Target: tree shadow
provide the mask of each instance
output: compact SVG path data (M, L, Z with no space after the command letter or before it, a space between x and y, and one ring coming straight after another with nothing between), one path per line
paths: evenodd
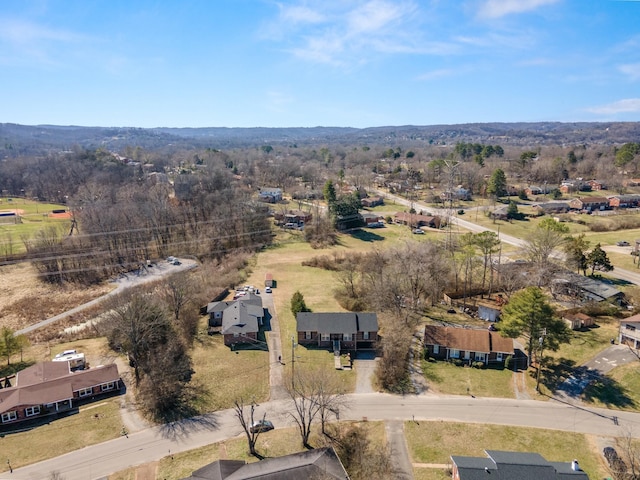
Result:
M21 370L26 368L35 364L35 361L21 361L19 362L15 362L9 365L3 365L0 369L0 378L4 378L8 376L13 375ZM4 384L1 386L4 387Z
M349 232L352 237L362 241L368 242L381 241L385 240L385 237L382 236L370 231L359 229Z
M558 390L561 385L569 378L576 369L576 362L573 360L565 358L558 358L554 363L546 362L541 373L541 383L551 391ZM535 369L532 374L536 374Z
M636 407L636 403L629 395L629 390L610 377L598 374L585 389L582 394L584 401L592 403L596 401L605 405L609 408L613 407L620 408L629 408Z

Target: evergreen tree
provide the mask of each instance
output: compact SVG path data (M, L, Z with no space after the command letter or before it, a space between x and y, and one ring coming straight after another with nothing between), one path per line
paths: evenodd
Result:
M591 275L593 276L596 269L603 271L610 271L614 269L605 251L601 247L599 242L587 256L586 261L587 266L591 268Z
M507 181L505 173L502 169L495 169L489 181L487 187L487 192L498 197L504 196L507 192Z
M554 311L541 289L537 287L529 287L512 295L508 304L502 309L500 334L509 338L525 338L527 342L526 348L530 361L534 350L542 339L544 347L556 351L562 343L569 342L569 335L566 325L562 320L555 317Z
M307 307L303 296L300 291L296 291L293 295L291 299L291 310L295 318L298 312L310 312L311 310Z

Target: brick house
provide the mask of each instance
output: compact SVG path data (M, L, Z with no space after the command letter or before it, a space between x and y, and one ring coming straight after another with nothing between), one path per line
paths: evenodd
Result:
M441 224L441 220L439 216L432 216L417 214L413 214L406 212L399 212L394 215L393 220L395 224L407 225L412 228L416 228L426 226L432 228L440 228Z
M334 351L376 350L378 337L378 322L376 313L360 312L333 312L323 313L299 312L296 317L298 344L330 349Z
M68 362L40 362L4 379L0 379L0 383L3 387L0 391L0 426L55 415L73 410L80 403L84 403L95 400L99 397L119 392L123 385L116 364L111 364L83 370L72 371Z
M426 325L424 335L423 344L428 350L430 357L441 360L459 359L467 363L476 362L481 362L485 364L499 364L504 362L507 356L513 356L515 352L513 339L502 337L498 332L487 330L478 330L430 325Z
M579 198L573 199L569 202L571 209L575 210L586 211L590 212L600 210L605 210L609 208L609 200L605 197L585 197L583 198Z
M207 312L209 315L209 333L219 332L223 335L225 345L230 346L241 343L253 343L257 341L259 329L263 324L265 313L260 296L250 293L235 300L229 301L213 302L207 305Z
M361 199L361 204L364 208L365 207L369 208L385 204L384 203L384 198L381 196L375 196L371 197L368 197Z
M608 197L609 201L609 208L637 208L640 204L640 195L626 194L624 195L616 195Z

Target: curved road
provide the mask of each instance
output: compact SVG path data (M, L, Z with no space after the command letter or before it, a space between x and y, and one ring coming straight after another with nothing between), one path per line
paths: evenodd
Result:
M367 394L356 394L348 396L348 407L341 408L340 419L355 420L367 420L423 421L436 420L470 422L545 428L598 435L623 436L630 430L636 438L640 436L640 413L618 412L592 408L587 409L553 401L543 402L531 400L524 400L423 395L403 397L377 393ZM91 446L42 462L0 474L0 479L42 480L50 477L52 471L57 471L66 480L98 479L120 470L157 460L169 455L239 436L243 433L231 409L169 425L150 428L100 444ZM263 413L279 427L293 426L290 401L279 400L261 404L257 411L259 418Z
M15 335L26 334L45 326L56 322L68 316L76 313L98 304L128 288L157 280L164 276L181 271L189 270L197 267L198 263L194 260L181 260L181 265L173 265L166 262L159 262L152 267L136 273L123 274L111 282L118 284L115 289L102 296L55 316L49 318L15 332Z

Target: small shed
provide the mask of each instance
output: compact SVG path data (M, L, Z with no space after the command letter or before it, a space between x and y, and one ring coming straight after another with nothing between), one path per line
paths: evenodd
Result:
M266 273L265 276L265 287L274 287L274 283L273 276L271 273Z

